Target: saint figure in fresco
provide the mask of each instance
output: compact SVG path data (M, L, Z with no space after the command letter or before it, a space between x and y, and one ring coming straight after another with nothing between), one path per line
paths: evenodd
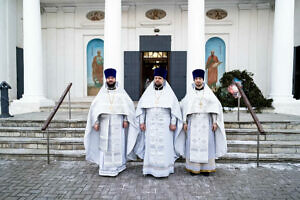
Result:
M93 59L92 68L93 71L92 72L93 80L95 84L96 85L101 84L102 86L103 80L103 57L101 55L101 50L100 52L98 49L97 54Z
M209 87L213 90L217 89L216 88L216 85L218 81L218 67L222 62L219 61L217 56L215 54L214 56L214 51L211 51L211 55L208 58L206 64L206 69L208 74L207 77L208 78L207 83Z

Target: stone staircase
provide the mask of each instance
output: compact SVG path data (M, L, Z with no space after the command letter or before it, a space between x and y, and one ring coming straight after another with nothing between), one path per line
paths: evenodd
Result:
M72 112L88 112L92 101L93 101L94 97L86 97L84 98L79 98L71 99L70 105ZM67 98L65 98L65 99L61 105L59 109L61 111L69 111L69 103ZM44 112L50 112L54 109L53 108L52 106L44 106L46 107L41 107L41 111ZM55 103L57 104L58 102L56 101Z
M47 132L42 132L41 129L44 119L17 119L11 118L9 119L0 119L0 159L23 160L46 159L47 149ZM267 135L260 135L260 160L263 162L300 162L300 121L285 120L280 121L261 121ZM82 119L77 120L53 120L48 131L50 135L50 148L51 160L84 160L84 153L83 138L86 121ZM250 121L244 121L239 124L233 121L226 121L225 124L228 142L228 153L217 162L256 162L256 135L257 131L254 123Z
M85 121L71 120L72 121L61 120L53 121L46 132L41 131L41 128L44 121L40 120L10 120L6 121L0 121L0 158L12 160L23 160L46 159L47 151L47 135L49 132L50 140L50 151L51 159L58 160L84 160L84 150L83 141Z

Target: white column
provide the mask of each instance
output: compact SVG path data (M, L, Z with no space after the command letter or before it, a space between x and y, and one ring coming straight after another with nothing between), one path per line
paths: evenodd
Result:
M41 24L40 7L40 0L23 0L23 15L24 23L23 21L24 33L24 92L24 98L29 97L43 98L45 96L44 89L43 75L42 48ZM32 75L34 71L34 76Z
M187 87L193 82L192 73L193 69L200 69L198 68L205 70L205 14L205 4L204 0L188 0L188 40L187 63Z
M42 52L42 42L41 23L40 4L40 0L23 0L23 21L24 43L24 94L22 100L14 101L11 106L11 112L15 114L22 113L39 111L41 106L48 106L53 104L53 102L47 99L45 94L46 94L44 85L45 79L43 71Z
M8 41L7 24L8 22L7 17L7 13L8 1L5 1L1 0L0 3L0 46L1 44L0 53L0 72L1 70L0 77L0 82L5 81L6 81L10 84L9 80L8 79L8 67L7 60L8 56L7 54L8 50L7 39Z
M111 68L115 68L117 71L117 80L119 83L122 88L124 85L124 70L122 62L122 58L123 54L121 48L121 17L122 13L121 0L105 0L105 14L104 37L104 69Z
M0 58L0 82L5 81L13 88L9 92L9 96L10 100L16 98L17 90L17 81L16 77L17 73L16 68L16 57L17 35L16 31L17 29L17 19L16 15L17 11L17 4L16 0L0 0Z
M271 84L270 97L274 99L273 105L275 108L275 112L284 113L296 114L300 115L299 107L292 104L299 104L299 101L294 101L292 94L292 86L293 64L293 58L294 36L294 0L276 0L275 4L273 42L272 66L271 73Z
M294 0L276 0L275 3L273 42L272 68L271 87L270 96L275 99L284 98L292 98L292 84L293 62L294 33Z

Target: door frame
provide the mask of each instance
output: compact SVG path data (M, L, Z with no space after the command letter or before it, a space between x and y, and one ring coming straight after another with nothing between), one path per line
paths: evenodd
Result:
M140 51L140 96L142 95L144 86L143 83L144 85L143 77L144 69L143 65L144 61L143 54L145 52L150 52L148 51ZM170 81L170 70L171 72L170 65L170 59L171 51L164 51L162 52L167 52L167 80L170 84L169 79ZM158 52L157 50L156 52Z
M87 85L87 46L91 40L96 39L100 39L104 41L104 44L105 46L104 35L98 34L100 35L84 35L83 38L83 47L84 45L83 51L84 59L83 68L84 66L83 75L83 82L84 86L83 89L83 93L85 97L90 97L88 96Z

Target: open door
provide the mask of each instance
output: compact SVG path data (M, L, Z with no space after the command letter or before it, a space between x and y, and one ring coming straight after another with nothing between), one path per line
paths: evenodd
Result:
M141 52L141 81L140 90L140 94L141 96L151 82L152 82L154 78L153 76L155 67L156 68L163 68L167 70L168 72L167 77L167 81L169 81L169 52L149 51L145 52Z

